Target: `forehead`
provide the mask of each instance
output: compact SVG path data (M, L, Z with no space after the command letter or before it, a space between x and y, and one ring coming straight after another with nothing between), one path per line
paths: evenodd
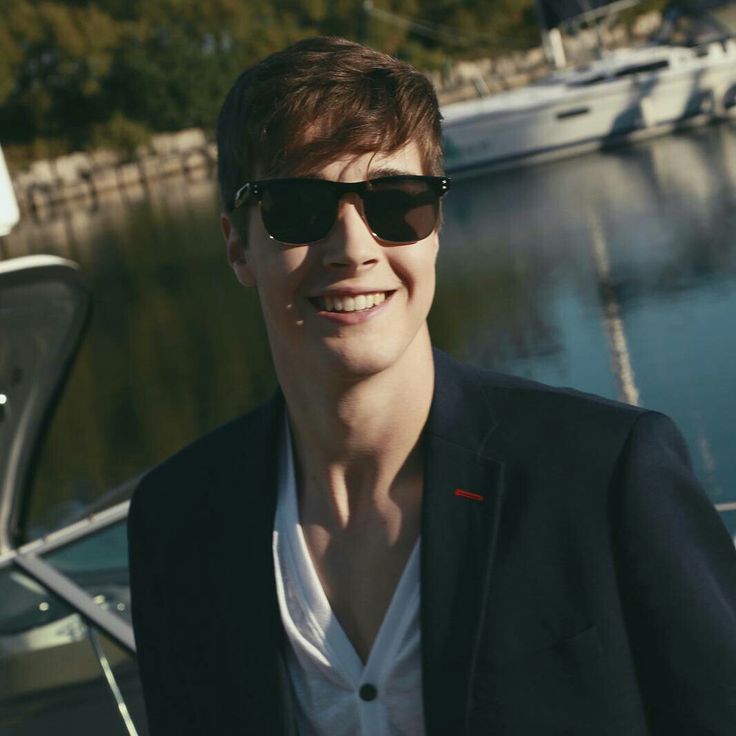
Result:
M404 174L415 174L420 175L424 173L421 152L416 142L412 141L397 150L390 152L379 151L363 153L340 155L333 160L312 167L301 175L315 176L335 181L359 181L380 176Z

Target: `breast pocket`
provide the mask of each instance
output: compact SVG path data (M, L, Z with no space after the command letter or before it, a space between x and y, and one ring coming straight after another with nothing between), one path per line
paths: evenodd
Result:
M597 626L591 627L542 648L516 656L494 667L491 678L478 671L474 701L475 723L472 733L494 733L518 736L590 736L607 734L603 658L603 650Z

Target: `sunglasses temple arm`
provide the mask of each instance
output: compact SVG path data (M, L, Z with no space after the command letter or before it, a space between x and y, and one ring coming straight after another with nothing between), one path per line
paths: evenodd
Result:
M247 182L235 192L233 199L233 209L237 209L247 202L253 192L251 182Z

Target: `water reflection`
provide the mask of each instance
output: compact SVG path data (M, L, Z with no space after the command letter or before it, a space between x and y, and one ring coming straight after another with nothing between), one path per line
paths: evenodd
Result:
M78 503L87 501L139 472L221 422L245 409L271 390L273 381L264 335L253 296L237 286L226 270L217 222L215 193L210 181L195 187L172 186L126 210L112 203L87 217L85 232L67 223L68 240L44 240L45 227L18 232L19 239L78 260L93 289L95 303L91 326L46 443L35 480L31 518L38 525L57 520L59 502L72 505L62 511L73 514ZM8 250L15 256L16 244L10 239ZM58 226L48 231L60 238ZM45 519L46 510L53 510L53 518Z
M651 141L631 148L455 182L447 203L439 264L438 292L430 320L435 342L458 356L488 366L617 398L624 390L621 333L633 384L643 405L670 413L685 431L699 473L714 501L736 500L736 460L729 426L736 407L736 340L731 324L736 302L736 125L727 124ZM66 499L87 500L157 461L196 436L266 397L275 383L254 294L239 287L226 269L217 223L217 202L211 181L174 183L139 195L137 204L103 203L96 212L78 214L59 223L25 227L4 240L4 256L43 251L70 256L81 263L95 293L96 307L89 336L47 441L35 482L34 519L38 525L54 519L50 510Z
M446 220L438 305L454 304L454 314L437 315L439 341L469 360L558 384L567 384L614 397L621 396L622 370L614 357L607 325L609 301L615 304L634 382L641 404L671 413L685 430L698 471L715 501L735 498L736 463L729 422L736 405L736 380L730 367L736 356L736 340L731 323L736 308L736 131L730 125L662 139L608 154L583 157L546 166L457 183ZM605 282L595 252L603 248L608 264Z

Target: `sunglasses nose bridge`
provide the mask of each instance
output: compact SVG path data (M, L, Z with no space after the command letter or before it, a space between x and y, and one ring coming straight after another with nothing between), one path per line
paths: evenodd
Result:
M321 257L326 267L339 270L365 268L378 262L382 249L366 219L359 191L341 191L339 197L336 196L337 213L330 232L321 244Z
M340 219L344 217L345 210L344 209L346 205L351 205L356 210L366 227L370 230L366 217L363 196L363 187L354 186L350 188L346 187L340 191L336 193L336 219Z

